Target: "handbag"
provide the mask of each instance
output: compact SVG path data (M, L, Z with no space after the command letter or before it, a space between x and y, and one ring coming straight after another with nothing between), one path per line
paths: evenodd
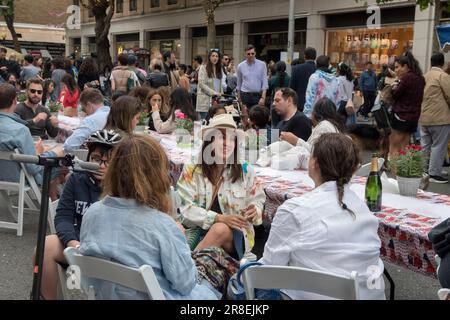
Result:
M241 280L242 275L245 270L250 267L259 266L264 265L259 262L249 262L240 267L238 272L230 278L228 283L227 298L230 300L234 300L238 301L247 300L244 286ZM276 289L255 289L255 295L257 300L284 300L280 290Z
M375 119L378 128L381 129L387 129L391 128L390 112L389 111L387 104L383 101L381 99L381 92L379 92L375 101L374 107L372 108L371 112L373 115Z
M442 258L450 252L450 218L445 220L431 230L428 235L429 238L432 243L433 248L437 255Z

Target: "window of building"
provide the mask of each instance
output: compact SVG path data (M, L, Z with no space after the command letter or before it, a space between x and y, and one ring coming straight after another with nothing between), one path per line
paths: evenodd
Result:
M159 8L160 6L160 0L151 0L151 8Z
M129 11L137 11L137 0L130 0L129 7Z
M116 3L116 13L123 13L123 0L117 0Z
M167 4L170 5L176 5L178 1L176 0L167 0Z

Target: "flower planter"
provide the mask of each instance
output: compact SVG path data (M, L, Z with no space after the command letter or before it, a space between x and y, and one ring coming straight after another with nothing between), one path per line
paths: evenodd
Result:
M50 112L51 114L51 116L53 116L57 118L59 114L59 112Z
M417 195L422 178L409 178L401 177L397 176L398 185L399 189L399 193L404 196L412 197L416 197Z

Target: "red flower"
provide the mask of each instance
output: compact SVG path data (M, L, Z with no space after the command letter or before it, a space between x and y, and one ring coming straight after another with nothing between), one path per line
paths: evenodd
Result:
M406 151L402 150L398 153L400 153L400 155L405 155L408 153Z

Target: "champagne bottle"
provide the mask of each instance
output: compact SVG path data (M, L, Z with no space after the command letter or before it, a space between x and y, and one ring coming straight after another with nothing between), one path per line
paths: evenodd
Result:
M369 176L367 180L365 191L365 196L367 205L372 212L377 212L381 211L382 199L382 186L380 174L378 168L378 159L377 155L373 155L371 163L371 171Z

